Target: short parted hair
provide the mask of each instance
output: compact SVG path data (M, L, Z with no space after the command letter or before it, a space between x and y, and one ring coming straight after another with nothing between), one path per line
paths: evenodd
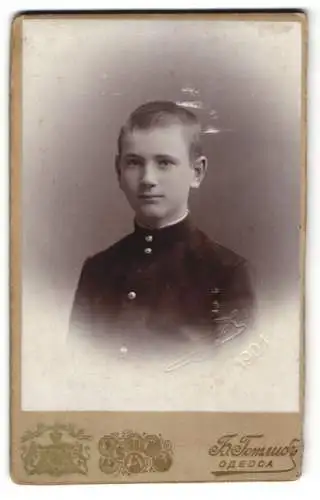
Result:
M202 155L202 148L200 139L201 131L201 127L198 119L194 113L187 109L171 101L151 101L140 106L132 112L127 121L121 129L118 138L118 155L121 156L123 141L126 135L136 129L147 130L158 126L163 127L177 124L183 126L188 136L190 149L189 152L191 160L195 160Z

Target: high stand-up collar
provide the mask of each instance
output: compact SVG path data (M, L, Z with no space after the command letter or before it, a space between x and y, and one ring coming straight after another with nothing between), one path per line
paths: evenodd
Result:
M151 241L163 242L169 240L176 241L182 239L189 234L192 227L192 224L189 212L182 220L174 224L159 228L154 229L143 227L134 222L134 235L139 238L140 237L147 241L149 236Z

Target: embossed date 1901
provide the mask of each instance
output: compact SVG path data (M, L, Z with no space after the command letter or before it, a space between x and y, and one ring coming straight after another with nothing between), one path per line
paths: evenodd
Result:
M260 334L255 342L250 343L250 345L237 356L234 359L234 363L242 368L246 368L249 366L262 355L263 355L268 347L269 343L267 338L262 334Z

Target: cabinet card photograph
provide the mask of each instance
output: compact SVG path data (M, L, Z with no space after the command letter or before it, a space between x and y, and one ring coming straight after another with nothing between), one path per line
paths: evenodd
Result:
M20 483L42 484L296 479L301 473L302 442L306 148L306 63L307 21L304 12L280 13L179 13L80 13L46 12L18 14L12 22L11 55L11 461L13 479Z

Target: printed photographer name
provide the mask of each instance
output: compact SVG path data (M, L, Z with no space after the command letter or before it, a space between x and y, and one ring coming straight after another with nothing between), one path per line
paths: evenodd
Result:
M241 437L237 434L229 434L221 437L217 440L217 444L213 445L209 450L209 455L213 456L228 457L237 457L241 456L248 457L280 457L288 456L292 457L296 455L299 449L300 440L296 439L292 439L288 445L282 446L277 445L271 446L260 445L256 442L262 439L265 435L244 435Z
M266 468L273 469L275 461L279 462L279 458L288 457L293 463L293 458L298 453L300 446L300 440L295 438L288 443L281 445L276 444L272 445L266 445L263 434L246 435L232 434L228 434L220 437L216 442L209 450L209 455L213 457L221 458L218 464L219 468L225 470L236 469L257 469Z

